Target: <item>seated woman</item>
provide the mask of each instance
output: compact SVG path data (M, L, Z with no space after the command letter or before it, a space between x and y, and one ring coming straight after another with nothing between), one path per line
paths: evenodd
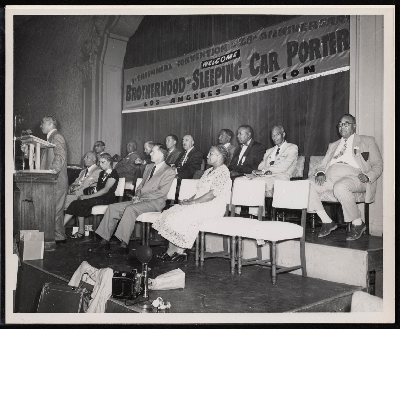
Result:
M185 200L169 209L163 212L153 225L153 228L159 232L162 236L170 242L167 251L156 257L165 260L176 261L183 260L187 260L188 254L185 250L191 248L199 232L199 225L201 221L209 218L220 217L224 215L226 208L226 201L227 195L230 190L230 172L225 164L229 153L223 145L212 146L207 157L207 163L212 167L207 169L197 184L197 192L192 198Z
M107 153L102 153L99 159L99 164L102 171L100 172L96 188L96 192L92 194L82 195L76 200L70 203L65 213L64 226L74 216L78 216L79 224L79 231L69 237L73 239L81 239L85 237L84 226L84 218L91 215L91 210L93 206L100 205L107 205L113 203L115 199L115 191L117 187L119 178L117 171L112 168L113 164L111 155Z

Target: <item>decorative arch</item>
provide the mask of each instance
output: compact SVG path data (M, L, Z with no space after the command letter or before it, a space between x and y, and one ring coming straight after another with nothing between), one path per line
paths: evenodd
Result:
M93 143L98 140L103 140L106 144L106 151L115 154L121 152L122 120L121 112L122 108L123 61L125 56L126 46L129 38L135 33L144 16L130 15L122 16L93 16L87 40L82 44L81 53L81 60L76 64L82 75L82 149L90 149Z

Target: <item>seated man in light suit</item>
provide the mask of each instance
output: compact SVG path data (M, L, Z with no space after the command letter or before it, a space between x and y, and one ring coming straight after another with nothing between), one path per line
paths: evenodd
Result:
M101 169L97 164L96 152L90 151L85 154L84 159L84 164L86 168L84 168L74 182L69 187L64 205L64 209L68 208L69 204L83 194L84 189L91 187L96 187L99 176Z
M347 240L358 240L366 228L355 200L354 193L365 192L365 202L370 203L374 201L376 190L376 181L382 173L383 163L380 151L373 137L355 134L356 128L356 118L349 114L345 114L341 119L338 125L339 132L342 138L335 142L330 144L323 160L317 168L315 178L310 180L310 190L308 211L317 213L322 221L322 227L318 237L324 237L337 228L336 223L332 221L323 208L319 195L325 191L330 190L342 205L345 222L352 222L351 229L347 236Z
M275 179L282 180L290 180L293 170L295 169L298 155L298 148L296 144L289 143L285 140L286 134L282 126L274 126L271 131L271 138L275 145L274 147L266 150L263 160L259 165L257 170L253 170L252 173L255 177L262 177L265 181L265 190L268 195L272 195L273 187Z
M109 241L116 227L115 235L121 242L119 247L108 255L112 257L129 254L128 243L135 226L136 219L140 214L148 212L160 212L164 207L166 203L166 198L175 176L174 170L164 162L167 152L167 148L162 144L154 144L150 154L153 164L147 164L142 181L138 187L135 195L131 201L117 203L109 205L99 226L96 232L102 239L102 242L96 247L89 249L92 253L111 249Z

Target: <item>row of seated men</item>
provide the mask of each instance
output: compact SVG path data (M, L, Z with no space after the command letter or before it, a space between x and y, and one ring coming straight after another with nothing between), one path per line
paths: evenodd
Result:
M345 114L337 126L341 139L330 144L327 152L323 160L317 169L315 177L310 180L310 193L308 211L317 213L321 219L322 225L319 237L327 236L338 226L325 212L320 197L325 191L333 191L334 195L342 205L345 222L352 222L351 229L347 234L346 240L356 240L360 238L366 227L356 203L355 193L365 193L365 202L373 202L376 190L376 181L382 173L383 165L381 154L373 137L354 135L356 130L356 121L352 115ZM237 140L241 147L235 148L231 143L234 134L228 129L222 130L219 135L220 146L224 147L226 151L225 163L229 166L231 180L244 175L251 179L264 179L266 187L266 193L271 191L275 179L289 180L297 162L298 150L297 145L286 142L286 134L282 126L275 126L271 131L271 137L275 146L268 149L253 139L253 129L247 125L242 125L237 130ZM179 154L176 148L177 139L172 135L166 138L167 148L165 154L165 163L174 171L174 175L185 179L192 178L196 170L200 169L203 156L201 152L195 149L193 137L189 135L183 137L183 147L185 151ZM134 162L137 166L151 163L137 157ZM172 160L167 158L174 152L176 157ZM120 217L125 213L122 209L117 212ZM151 152L153 143L146 143ZM114 168L118 171L118 162ZM119 208L127 206L119 205Z

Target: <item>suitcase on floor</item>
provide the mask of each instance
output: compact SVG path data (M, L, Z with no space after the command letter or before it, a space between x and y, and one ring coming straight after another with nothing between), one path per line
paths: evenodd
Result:
M76 287L65 284L49 283L45 283L42 289L37 309L37 313L81 313L86 311L88 302L90 299L90 291L83 287Z

